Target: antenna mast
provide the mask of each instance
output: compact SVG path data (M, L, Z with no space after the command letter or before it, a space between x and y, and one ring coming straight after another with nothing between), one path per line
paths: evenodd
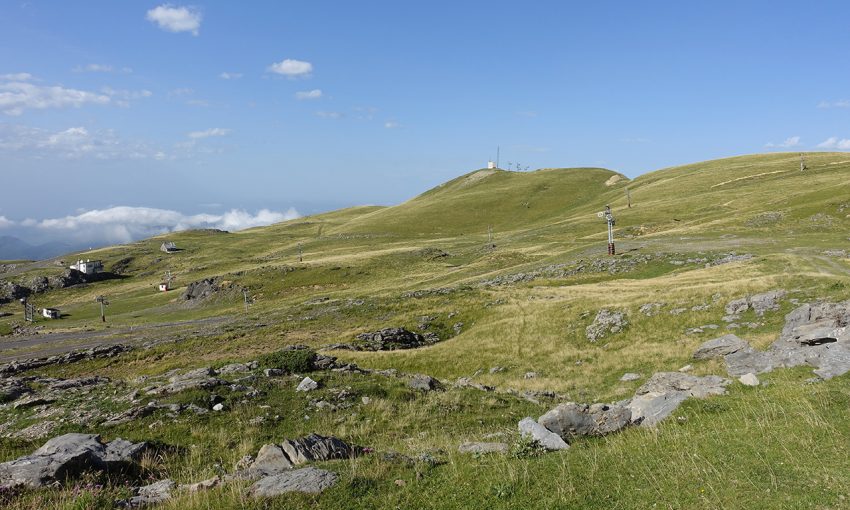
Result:
M496 168L499 168L500 152L500 146L497 146L497 153L496 164Z

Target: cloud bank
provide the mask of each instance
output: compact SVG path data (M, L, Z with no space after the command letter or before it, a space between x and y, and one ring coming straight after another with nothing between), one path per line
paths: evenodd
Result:
M164 233L201 228L212 228L230 231L237 231L253 227L264 226L300 217L299 213L292 207L284 212L262 209L253 214L241 209L233 209L221 214L203 214L189 215L172 210L144 207L117 206L106 209L97 209L63 217L38 220L27 219L17 223L0 215L0 228L8 228L16 226L26 228L39 237L78 243L84 242L92 244L111 244L126 243Z

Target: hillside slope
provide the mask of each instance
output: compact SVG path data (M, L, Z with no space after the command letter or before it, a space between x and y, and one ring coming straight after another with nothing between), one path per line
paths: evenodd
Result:
M850 374L820 381L805 366L759 374L762 386L746 387L728 374L721 360L695 360L692 353L702 342L732 332L761 350L778 338L788 313L805 303L850 300L850 156L841 152L808 154L808 170L800 172L798 154L749 155L658 170L629 181L603 169L556 169L525 173L478 170L395 206L351 208L240 232L189 231L64 257L102 259L113 278L61 288L55 284L64 269L52 265L16 266L4 279L33 289L32 303L61 308L64 318L24 324L19 303L0 304L0 361L46 355L98 344L128 344L135 349L117 356L41 367L20 374L36 393L60 379L97 380L96 385L45 403L0 405L0 461L28 453L59 432L86 432L168 446L145 458L140 478L192 483L233 471L234 464L264 445L319 432L369 447L375 454L320 464L340 477L324 494L257 500L241 482L226 482L203 493L176 492L166 508L650 508L662 501L667 508L842 508L850 492L845 445L850 441ZM539 456L517 436L517 422L525 416L538 417L561 402L606 403L628 400L653 373L678 371L729 378L727 395L686 402L656 428L633 427L612 436L572 438L571 449ZM126 479L99 479L99 490L73 485L0 495L0 503L11 508L111 508L115 499L127 497ZM337 358L337 370L310 371L319 388L308 392L295 391L305 372L269 377L262 370L289 356L279 351L300 344ZM429 339L424 347L372 352L345 348L388 328L403 328ZM254 361L217 385L167 393L160 388L191 369L219 368ZM466 440L511 444L511 454L468 455L457 450ZM610 203L616 217L617 256L606 256L606 225L595 213ZM411 374L427 374L441 381L442 392L410 388ZM597 337L598 317L620 316L618 326ZM167 270L176 278L173 291L156 290ZM167 255L158 250L163 239L174 240L181 251ZM98 296L108 297L107 321L101 323ZM209 412L186 413L192 404Z

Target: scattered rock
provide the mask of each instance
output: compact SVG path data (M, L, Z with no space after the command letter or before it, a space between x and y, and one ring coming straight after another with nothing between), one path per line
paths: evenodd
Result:
M536 372L532 371L530 372L526 372L523 377L525 379L533 379L538 377L540 375Z
M304 468L288 471L262 478L249 488L250 494L255 497L272 497L291 492L319 493L332 486L337 482L337 475L329 471L311 467Z
M305 377L301 381L296 388L296 392L307 392L312 391L318 388L318 383L309 377Z
M628 324L625 312L605 309L600 309L593 322L586 329L586 336L589 341L594 342L609 335L618 333L624 329Z
M498 442L467 442L460 445L458 449L459 453L481 454L498 453L508 453L509 447L506 443Z
M34 424L21 430L14 434L14 437L29 440L39 439L48 435L58 426L57 422L50 420L46 420Z
M568 449L569 445L557 434L549 430L529 416L520 421L518 427L522 436L526 437L530 437L535 440L548 450L552 451Z
M628 382L635 381L641 379L641 375L637 373L624 373L619 380L622 382Z
M313 461L321 461L352 458L360 454L361 449L351 445L335 437L327 437L316 434L311 434L301 439L284 441L281 445L282 449L293 464L297 465Z
M664 303L647 303L639 306L639 312L648 317L651 317L658 314L660 310L664 305Z
M745 312L749 309L749 303L747 298L741 298L729 302L725 307L724 312L725 310L726 315L738 315Z
M653 426L668 416L688 397L703 398L714 395L720 395L726 392L725 386L731 382L715 375L702 377L676 372L662 372L655 374L643 385L636 392L634 397L629 401L628 406L631 412L632 422L644 426Z
M52 438L31 454L0 464L0 487L9 488L20 486L39 487L63 481L67 478L76 478L88 469L108 470L125 466L136 461L146 447L146 443L131 443L117 439L112 443L117 443L113 448L111 443L104 445L97 434L80 434L72 433Z
M678 369L678 372L684 373L689 372L693 370L693 366L689 364Z
M753 386L751 387L759 386L760 382L756 375L752 373L748 373L743 375L739 378L739 382L747 386Z
M221 482L221 478L218 476L214 476L214 477L191 484L180 485L179 488L186 491L191 493L195 493L211 489L218 486Z
M729 334L704 342L693 354L693 358L701 360L725 356L749 348L749 344L745 341L733 334Z
M559 405L538 418L538 423L561 437L565 439L569 437L583 435L599 436L618 431L629 424L631 420L631 411L627 408L617 404L577 404L572 402Z
M171 492L175 489L176 485L174 481L170 479L165 479L137 489L137 495L127 500L125 505L132 508L158 504L171 499Z
M353 346L348 346L356 350L380 351L385 350L407 349L419 347L432 344L439 340L436 336L432 336L426 337L417 333L409 331L403 328L386 328L375 332L363 333L356 336L357 340Z
M765 312L779 310L780 306L780 300L785 297L786 293L785 291L780 289L755 295L749 297L749 303L758 316L763 316Z
M424 392L440 389L442 386L438 380L427 375L417 374L412 376L412 377L408 384L410 388L417 390L426 391Z
M212 406L213 411L223 411L224 409L224 404L222 403L218 403Z
M277 377L285 375L286 372L284 370L275 368L268 368L263 371L265 376L268 377Z

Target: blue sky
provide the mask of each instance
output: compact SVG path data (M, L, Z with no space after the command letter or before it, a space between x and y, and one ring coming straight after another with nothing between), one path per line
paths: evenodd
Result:
M135 208L114 215L116 206L139 208L138 224L103 240L117 241L173 226L178 219L185 225L224 224L227 212L241 213L246 226L280 218L358 204L395 204L460 174L485 166L500 145L502 167L518 162L527 167L603 166L633 176L667 166L738 154L778 150L804 151L850 149L850 32L846 26L850 5L840 2L458 2L195 2L190 4L135 1L46 2L0 1L0 187L0 231L44 237L79 229L94 237L103 226L124 227Z

